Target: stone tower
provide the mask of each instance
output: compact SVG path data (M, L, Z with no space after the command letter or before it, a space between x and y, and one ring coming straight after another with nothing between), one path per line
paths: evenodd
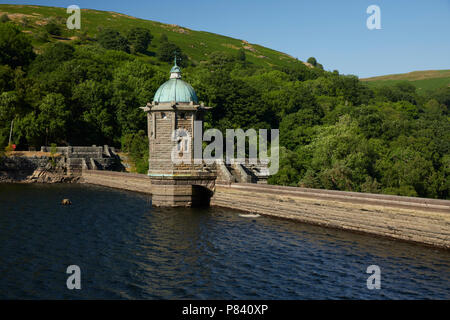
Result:
M181 79L181 68L175 62L170 72L170 79L160 86L156 92L152 102L141 108L147 113L149 145L149 168L148 175L151 179L152 189L152 205L157 206L189 206L199 204L208 203L214 187L215 174L212 168L202 164L194 164L194 139L202 137L194 137L194 121L201 121L203 113L209 108L199 104L197 96L192 86ZM174 156L185 161L174 161Z

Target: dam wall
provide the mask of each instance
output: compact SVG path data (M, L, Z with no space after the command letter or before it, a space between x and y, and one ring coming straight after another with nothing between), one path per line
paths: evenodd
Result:
M214 188L215 176L211 177L193 176L185 177L181 176L164 180L164 178L154 180L144 174L98 170L83 170L82 175L81 182L109 187L126 190L152 194L152 206L189 206L209 204L210 199Z
M300 222L370 234L420 243L450 249L450 201L442 200L360 193L268 185L244 184L216 185L215 192L211 201L212 205L235 209L270 216L295 220Z
M140 174L124 172L118 172L98 170L82 170L82 182L91 184L98 185L120 189L150 194L152 193L152 187L150 178L144 174Z
M279 186L272 185L243 183L221 184L216 184L210 205L217 206L269 216L294 220L305 223L386 237L450 249L450 201L443 200L361 193ZM82 182L150 194L152 190L151 180L145 175L119 172L84 170L82 176ZM153 188L159 188L164 186L153 186Z

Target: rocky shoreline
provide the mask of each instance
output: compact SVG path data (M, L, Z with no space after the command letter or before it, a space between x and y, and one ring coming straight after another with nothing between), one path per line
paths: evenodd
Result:
M70 176L49 171L43 170L36 170L31 174L20 172L8 173L10 172L0 172L0 183L44 183L48 184L59 183L78 183L81 177L77 176Z
M81 177L77 176L68 175L65 164L64 157L58 157L40 156L30 157L15 156L11 157L4 157L0 159L0 183L75 183L79 181Z

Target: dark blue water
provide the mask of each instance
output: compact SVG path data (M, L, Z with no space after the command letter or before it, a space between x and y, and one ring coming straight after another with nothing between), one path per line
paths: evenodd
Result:
M177 298L212 299L427 299L450 299L450 252L421 246L264 217L251 219L238 216L240 212L219 208L197 209L151 209L150 196L87 185L0 185L0 299L110 299L173 299ZM366 268L373 263L381 268L381 290L368 290ZM70 265L78 265L81 269L81 290L68 290L66 268ZM71 198L72 206L60 206L62 198Z

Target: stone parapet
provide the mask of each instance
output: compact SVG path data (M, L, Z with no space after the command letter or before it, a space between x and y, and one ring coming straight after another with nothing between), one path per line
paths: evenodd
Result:
M81 182L109 187L126 190L133 191L150 194L152 193L152 186L150 178L147 175L122 172L103 171L95 170L83 170L82 174L82 178Z

